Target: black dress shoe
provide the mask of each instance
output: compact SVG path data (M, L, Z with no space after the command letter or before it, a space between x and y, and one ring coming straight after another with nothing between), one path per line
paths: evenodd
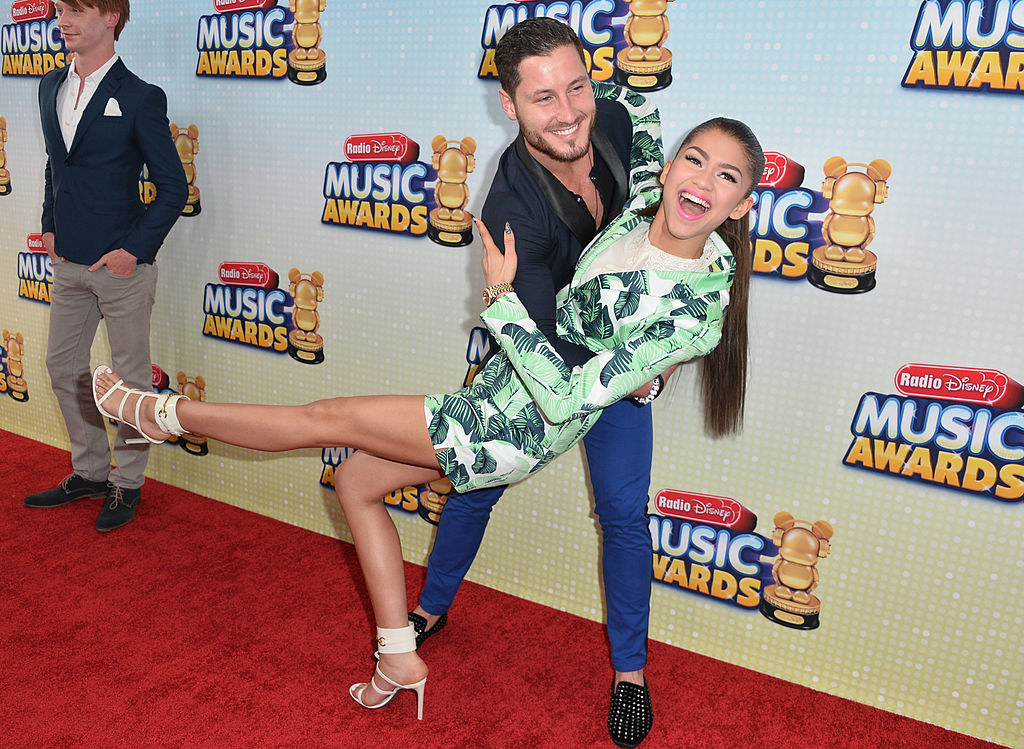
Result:
M108 485L106 481L90 481L75 473L70 473L56 488L37 493L24 498L23 502L26 507L41 508L49 508L61 506L76 500L88 498L93 499L106 497L108 490Z
M653 708L648 685L645 678L643 687L630 682L622 681L615 685L613 676L613 691L608 716L608 728L611 739L617 746L631 749L638 746L646 737L653 725Z
M414 612L409 612L408 617L409 621L413 626L416 633L416 645L418 649L426 639L440 631L444 627L447 622L448 616L447 612L441 615L436 621L433 626L427 629L427 622L426 618Z
M133 519L137 507L141 499L141 489L127 489L110 483L107 499L96 521L96 531L107 532L127 524Z

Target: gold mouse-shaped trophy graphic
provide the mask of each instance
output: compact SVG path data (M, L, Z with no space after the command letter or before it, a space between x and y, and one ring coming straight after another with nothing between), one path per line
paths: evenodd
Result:
M876 159L868 164L848 162L837 156L827 159L823 168L826 177L822 186L822 196L829 201L830 210L822 226L824 245L813 250L807 280L816 287L838 293L861 293L874 289L877 256L866 248L875 237L875 224L871 215L876 205L880 204L888 197L889 187L886 181L892 173L892 166L885 159ZM851 171L850 167L862 167L865 171Z
M614 80L618 84L639 91L657 91L665 88L671 83L672 52L663 46L669 34L669 21L667 15L668 3L673 0L629 0L630 14L624 27L624 38L627 46L617 54Z
M12 192L10 171L6 168L7 160L5 146L7 139L7 123L5 118L0 115L0 196L9 194Z
M9 395L15 400L24 402L29 400L27 381L24 378L23 358L24 354L24 336L20 333L13 334L7 330L2 330L3 346L7 353L7 383Z
M468 136L459 141L450 141L442 135L437 135L431 143L433 151L431 163L437 174L434 192L436 207L429 212L427 236L436 243L455 247L469 244L472 240L472 215L464 209L468 202L470 193L466 182L468 174L475 169L476 141Z
M293 48L288 55L287 75L290 80L301 85L317 85L326 79L326 54L318 47L322 40L322 29L319 22L320 16L326 9L326 0L290 0L289 7L294 16L294 22L292 33Z
M320 271L315 271L311 274L304 274L293 267L289 272L289 293L293 299L292 323L293 327L288 336L288 354L297 360L304 363L315 364L324 361L323 338L317 333L320 322L317 306L324 298L323 290L324 276Z
M201 213L200 190L195 186L196 178L196 169L194 163L195 156L199 151L199 129L194 123L185 128L179 128L178 124L170 123L170 130L175 146L184 169L188 187L188 196L187 201L181 212L182 216L195 216Z
M441 514L450 494L454 491L451 481L446 477L426 483L418 494L418 514L427 522L436 526L439 522Z
M206 382L202 376L188 377L185 372L179 371L176 376L178 385L177 392L194 401L206 402ZM179 437L178 444L186 451L192 454L202 456L208 453L207 438L202 436L186 432Z
M764 589L759 610L768 619L792 628L808 630L817 628L819 624L820 600L810 593L819 585L819 574L816 566L818 559L827 557L831 550L830 539L833 534L833 528L827 521L819 520L813 523L796 520L789 512L779 512L773 519L775 526L771 540L779 549L779 556L772 567L772 575L775 583Z

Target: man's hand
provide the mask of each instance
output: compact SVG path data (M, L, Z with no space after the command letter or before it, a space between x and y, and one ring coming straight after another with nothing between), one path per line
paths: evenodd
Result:
M122 248L118 248L103 255L98 261L87 269L92 273L105 265L110 272L116 275L130 275L135 272L137 261L136 257Z
M517 256L515 250L515 240L510 226L506 223L504 235L504 255L498 250L485 225L480 219L474 219L481 236L484 247L482 263L486 286L490 286L502 283L512 283L515 279L517 268Z
M41 240L44 248L50 258L52 263L57 263L60 259L55 250L55 234L52 232L46 232L41 235Z

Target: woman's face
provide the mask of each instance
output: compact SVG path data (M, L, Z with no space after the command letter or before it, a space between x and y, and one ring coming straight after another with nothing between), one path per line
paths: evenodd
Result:
M651 230L651 241L662 250L683 250L687 256L698 256L708 235L729 218L740 219L754 203L749 194L752 179L744 146L733 137L717 129L711 129L694 136L666 166L660 178L664 188L661 208Z

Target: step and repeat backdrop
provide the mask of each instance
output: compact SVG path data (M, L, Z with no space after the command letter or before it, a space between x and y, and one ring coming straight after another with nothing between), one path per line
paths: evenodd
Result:
M652 638L831 693L1010 745L1024 744L1022 608L1024 597L1024 352L1020 336L1020 291L1024 277L1024 150L1020 147L1024 77L1024 3L1007 0L908 0L868 3L767 0L635 2L355 3L338 0L137 0L117 48L130 69L168 93L170 127L189 182L189 201L158 256L160 282L153 324L153 387L208 400L297 403L340 394L446 392L471 379L490 344L479 324L480 243L468 230L486 195L500 153L517 132L499 107L492 48L515 20L546 14L570 25L583 39L592 78L634 88L659 105L667 151L675 148L688 128L719 113L746 121L769 153L766 177L757 189L752 234L751 373L744 431L717 442L703 435L693 366L682 367L655 408L656 442L650 514L652 549ZM0 134L0 427L67 448L44 362L52 270L39 237L45 159L36 94L39 76L68 62L50 1L18 0L3 8ZM511 489L497 508L471 580L589 618L603 619L598 536L582 454L576 449L538 476ZM260 455L188 435L152 449L148 476L315 531L350 539L330 485L347 448ZM386 496L410 561L424 563L450 486L443 481ZM152 201L156 187L141 173L139 200ZM93 351L94 365L108 360L102 335ZM701 684L675 684L680 700Z

